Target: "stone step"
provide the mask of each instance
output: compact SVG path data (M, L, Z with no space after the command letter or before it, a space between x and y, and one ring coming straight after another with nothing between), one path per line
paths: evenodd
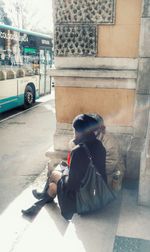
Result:
M30 205L35 201L31 193L32 189L41 185L45 178L45 170L35 182L34 185L25 190L19 197L15 199L1 216L0 220L1 234L1 247L3 252L23 252L27 251L46 252L53 250L56 252L61 250L67 252L73 251L84 252L126 252L130 251L137 252L148 252L147 248L150 248L150 209L142 206L137 206L137 186L133 182L125 184L122 192L118 198L104 209L98 213L85 216L74 215L72 221L68 222L61 216L57 201L55 203L46 205L34 219L24 218L21 214L21 209L24 209Z
M60 215L60 210L57 203L50 205L45 206L41 211L32 224L25 232L23 236L18 243L11 252L23 252L32 250L38 252L54 250L56 252L60 251L70 252L68 251L89 252L96 252L100 251L105 252L112 252L117 229L120 212L120 199L115 201L98 213L80 217L79 215L74 215L72 221L68 222Z

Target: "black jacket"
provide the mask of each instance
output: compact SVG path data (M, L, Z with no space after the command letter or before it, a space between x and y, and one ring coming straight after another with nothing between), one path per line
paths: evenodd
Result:
M83 146L79 144L72 150L71 155L71 160L69 174L68 179L66 183L67 190L72 191L77 191L79 188L82 180L86 172L89 163L89 159L85 150ZM106 153L105 149L100 141L96 139L95 135L90 135L84 142L88 148L92 157L94 165L102 176L105 181L107 183L107 179L105 167L106 157Z
M93 160L94 165L102 176L106 183L107 183L107 179L105 167L106 156L106 152L105 149L100 141L96 139L95 134L91 134L82 141L80 141L78 145L72 150L71 155L71 161L69 171L69 176L65 176L59 181L58 186L58 198L60 206L62 211L62 216L64 211L66 211L66 207L70 208L75 209L76 201L76 192L79 188L82 180L85 174L88 167L89 161L89 159L85 150L83 146L82 147L82 143L86 144L89 150ZM65 199L66 203L62 201ZM65 210L63 209L65 204ZM71 210L74 211L75 213L75 210ZM67 200L68 197L68 202Z

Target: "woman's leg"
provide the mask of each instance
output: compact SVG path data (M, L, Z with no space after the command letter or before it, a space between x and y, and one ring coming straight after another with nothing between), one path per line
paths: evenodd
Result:
M52 202L55 197L56 197L57 191L57 183L62 176L62 173L59 171L53 171L50 177L50 182L46 191L44 194L44 197L40 200L34 203L34 205L29 208L25 210L22 210L22 213L25 215L32 216L36 215L45 204L48 203Z
M47 191L47 192L50 197L55 198L57 193L57 184L59 180L60 180L62 176L62 172L58 171L53 171L50 177L50 180L49 187Z
M62 174L61 170L60 169L60 165L58 165L53 171L51 166L50 168L49 168L47 176L48 176L44 187L42 191L43 192L38 192L36 189L32 190L32 193L35 198L41 200L39 199L43 199L45 196L45 195L47 192L48 191L50 182L53 181L57 184L57 181L61 178Z
M55 198L57 193L57 185L53 182L52 181L49 185L49 187L47 191L48 195L53 198Z

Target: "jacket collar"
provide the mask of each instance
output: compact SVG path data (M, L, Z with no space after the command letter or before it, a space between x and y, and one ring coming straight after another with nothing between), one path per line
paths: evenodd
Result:
M76 145L85 143L92 142L96 140L96 137L94 133L89 133L85 135L84 135L79 138L74 139L73 141L75 144Z

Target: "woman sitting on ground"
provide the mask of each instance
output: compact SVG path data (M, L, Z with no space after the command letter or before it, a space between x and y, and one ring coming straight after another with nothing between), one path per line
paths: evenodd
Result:
M86 145L92 157L95 166L97 170L101 175L107 185L107 179L105 166L106 158L106 153L105 149L100 141L96 139L96 137L94 133L97 128L98 124L97 125L97 120L86 114L82 114L75 117L72 124L74 131L74 140L75 146L71 152L70 159L70 166L68 171L66 174L66 169L62 172L58 170L54 170L50 176L49 185L41 200L37 202L30 208L26 210L22 210L23 214L28 215L32 215L36 214L39 210L45 203L52 202L56 195L58 196L58 200L61 210L62 215L67 219L71 219L72 215L76 212L76 192L80 189L81 182L86 173L89 163L90 162L84 147L83 146L84 143ZM63 197L65 190L65 200Z

